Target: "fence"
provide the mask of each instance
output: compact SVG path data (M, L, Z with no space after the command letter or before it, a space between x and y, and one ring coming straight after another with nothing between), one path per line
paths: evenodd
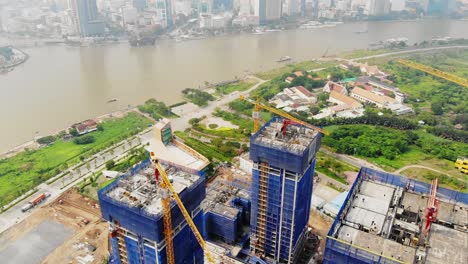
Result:
M125 203L113 199L106 195L109 192L117 187L120 180L133 176L141 170L149 165L149 161L145 161L131 169L130 173L120 176L118 180L105 187L98 192L102 215L104 219L110 222L117 222L123 227L133 232L153 241L160 242L164 239L163 230L163 224L162 213L154 214L147 213L144 208L132 207ZM183 190L179 195L189 213L193 212L201 203L205 196L205 179L201 177L189 187ZM185 220L180 210L174 201L171 204L171 211L173 228L177 226Z
M365 249L334 238L340 226L341 219L347 212L352 204L348 202L352 196L353 197L358 190L357 186L364 180L371 180L399 187L408 188L417 193L428 195L431 189L431 185L401 176L388 173L364 167L362 167L341 208L337 216L328 233L324 258L324 263L380 263L387 264L402 263L401 261L380 255ZM437 197L452 203L458 202L468 204L468 194L455 191L439 187L437 191Z

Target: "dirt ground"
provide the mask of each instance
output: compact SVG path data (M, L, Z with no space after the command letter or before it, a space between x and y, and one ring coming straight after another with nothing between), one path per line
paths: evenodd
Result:
M35 209L30 216L23 221L1 234L0 238L0 242L5 245L20 238L28 233L41 223L48 220L57 222L73 230L74 234L61 245L51 252L41 263L45 264L60 263L77 263L81 264L90 263L101 263L108 255L108 224L101 221L99 205L94 201L81 195L74 190L69 190L52 202L40 208Z
M311 210L310 213L309 225L313 228L314 233L319 235L321 239L320 244L320 246L318 250L321 255L323 256L325 248L325 244L327 235L330 228L331 228L332 222L330 219L320 215L320 213L314 210Z

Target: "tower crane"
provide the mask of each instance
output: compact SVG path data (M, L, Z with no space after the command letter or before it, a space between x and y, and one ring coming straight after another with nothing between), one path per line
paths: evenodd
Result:
M159 162L152 151L151 155L152 161L155 167L155 176L156 180L159 184L163 192L162 198L164 227L164 233L166 241L166 246L167 264L174 264L175 262L174 254L172 223L170 203L171 203L171 198L174 199L188 224L195 236L199 244L204 251L205 256L209 263L215 263L214 259L211 254L207 249L206 243L197 228L185 207L182 201L173 187L164 169Z
M398 62L408 67L425 72L432 75L446 80L457 84L461 86L468 87L468 80L440 70L424 65L412 61L400 59L399 58Z
M426 211L427 209L426 216L426 220L423 232L426 234L428 233L430 229L431 223L436 221L437 217L439 201L436 199L438 184L438 180L437 178L432 181L430 197L428 199L427 206Z
M305 126L321 133L325 135L329 135L331 133L327 131L315 126L301 120L285 112L270 106L260 103L259 96L255 101L242 95L240 97L241 100L246 101L254 105L253 117L254 121L254 134L260 129L260 109L264 109L268 111L290 120L290 121L285 120L283 124L283 130L284 132L288 125L293 124L297 124Z

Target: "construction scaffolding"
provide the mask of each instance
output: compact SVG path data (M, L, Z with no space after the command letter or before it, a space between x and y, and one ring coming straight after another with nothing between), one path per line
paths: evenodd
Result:
M308 223L316 154L320 146L320 133L297 124L292 124L285 127L282 118L274 118L251 137L250 158L253 162L252 182L251 241L251 251L257 257L270 261L275 261L283 263L294 263L299 255L304 241Z
M237 242L242 234L242 228L244 225L248 225L250 216L250 195L249 190L240 186L248 186L247 183L240 182L237 180L233 182L223 181L218 180L214 183L211 186L207 191L206 199L202 202L202 207L205 213L206 231L206 237L213 239L220 239L224 242L230 244Z
M324 259L324 263L441 263L462 263L468 256L463 237L466 237L468 202L468 194L442 188L437 188L437 198L440 208L428 234L424 230L426 209L431 192L435 192L431 185L403 177L363 167L356 179L328 234Z
M150 165L150 161L146 161L133 168L130 173L122 175L118 180L100 190L98 194L103 218L110 223L111 230L110 243L112 247L111 254L112 263L156 263L161 264L167 262L166 249L166 243L164 233L164 225L161 189L154 178L154 170ZM198 229L203 231L204 227L203 211L201 207L201 203L205 196L205 182L204 178L183 171L174 167L165 164L164 168L169 176L175 189L178 193ZM204 256L195 236L188 225L176 204L172 202L170 206L171 210L175 263L203 263Z

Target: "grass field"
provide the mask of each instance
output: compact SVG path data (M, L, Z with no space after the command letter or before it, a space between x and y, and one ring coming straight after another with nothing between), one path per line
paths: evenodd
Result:
M245 79L245 80L230 84L218 86L214 89L216 89L216 95L224 95L229 94L236 91L244 91L255 85L257 81L253 79Z
M375 55L382 54L390 52L395 52L399 50L395 49L388 49L383 48L379 49L363 49L340 53L339 56L340 57L348 59L352 59L357 58L370 56Z
M269 80L282 75L286 73L290 73L294 70L297 69L310 70L322 68L325 68L337 65L336 61L327 62L319 61L304 61L302 62L294 63L281 67L255 74L258 77L265 80Z
M109 120L102 123L104 130L90 133L95 139L95 142L85 145L78 145L70 141L57 140L54 144L32 151L23 152L11 158L5 159L0 161L0 200L3 205L8 203L25 192L54 176L67 167L79 162L81 156L90 155L119 141L129 136L135 134L149 125L152 121L136 113L131 113L124 118Z

